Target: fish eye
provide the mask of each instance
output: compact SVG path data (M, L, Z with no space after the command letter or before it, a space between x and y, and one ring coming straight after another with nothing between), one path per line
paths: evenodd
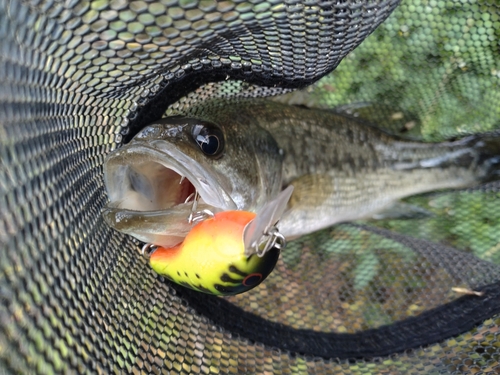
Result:
M205 124L195 124L192 129L192 135L193 139L200 148L205 155L212 157L216 157L221 155L224 149L224 137L222 131L218 127L213 124L203 123Z

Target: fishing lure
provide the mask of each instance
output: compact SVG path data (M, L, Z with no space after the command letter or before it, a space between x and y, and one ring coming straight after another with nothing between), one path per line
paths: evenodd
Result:
M246 256L243 238L244 227L257 215L246 211L226 211L215 214L213 218L206 219L193 227L182 243L170 248L159 247L150 255L150 264L154 271L176 283L198 291L219 295L229 295L241 293L251 289L260 284L273 270L279 256L279 248L274 246L261 257L256 253Z
M216 295L235 295L249 290L260 284L273 270L278 260L280 251L285 245L285 239L279 232L275 225L282 214L294 188L290 187L284 191L258 214L246 211L226 211L206 216L192 228L182 243L172 247L153 247L149 254L150 264L154 271L176 283L195 290ZM144 251L149 251L150 245L146 245Z

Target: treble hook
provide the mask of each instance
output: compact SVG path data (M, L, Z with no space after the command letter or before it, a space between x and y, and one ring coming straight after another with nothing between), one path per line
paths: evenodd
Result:
M277 248L279 250L284 249L286 245L286 241L285 237L281 234L276 226L273 226L265 231L259 242L255 244L254 248L256 253L258 257L263 257L267 252L273 248Z
M214 217L214 213L211 211L207 209L205 209L201 211L196 211L200 197L200 196L197 190L193 193L187 198L185 203L187 203L189 200L193 195L194 194L193 203L190 214L188 217L188 223L190 224L198 222Z

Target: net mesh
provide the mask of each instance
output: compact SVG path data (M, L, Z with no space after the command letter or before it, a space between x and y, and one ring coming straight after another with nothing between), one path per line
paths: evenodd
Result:
M493 0L444 1L404 0L396 9L397 1L200 1L184 0L144 1L36 1L0 0L0 373L146 373L183 374L200 373L297 374L314 373L377 374L500 373L500 183L492 182L459 191L441 191L405 200L434 214L420 219L366 221L339 225L291 242L270 277L256 289L242 295L220 298L197 293L169 283L155 274L137 252L140 243L107 227L100 214L107 199L102 179L103 158L155 118L181 111L207 99L283 95L274 99L287 103L334 109L376 122L382 129L406 137L431 142L499 128L500 111L500 6Z

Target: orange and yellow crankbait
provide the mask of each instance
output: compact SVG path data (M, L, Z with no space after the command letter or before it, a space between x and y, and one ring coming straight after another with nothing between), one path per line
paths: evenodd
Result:
M170 248L159 247L150 255L150 266L159 274L166 277L174 282L198 291L219 295L231 295L245 292L259 285L270 273L274 268L279 256L279 247L273 247L262 254L256 254L246 255L244 240L244 232L247 225L257 217L255 213L244 211L226 211L217 213L212 217L200 222L192 228L182 243Z

